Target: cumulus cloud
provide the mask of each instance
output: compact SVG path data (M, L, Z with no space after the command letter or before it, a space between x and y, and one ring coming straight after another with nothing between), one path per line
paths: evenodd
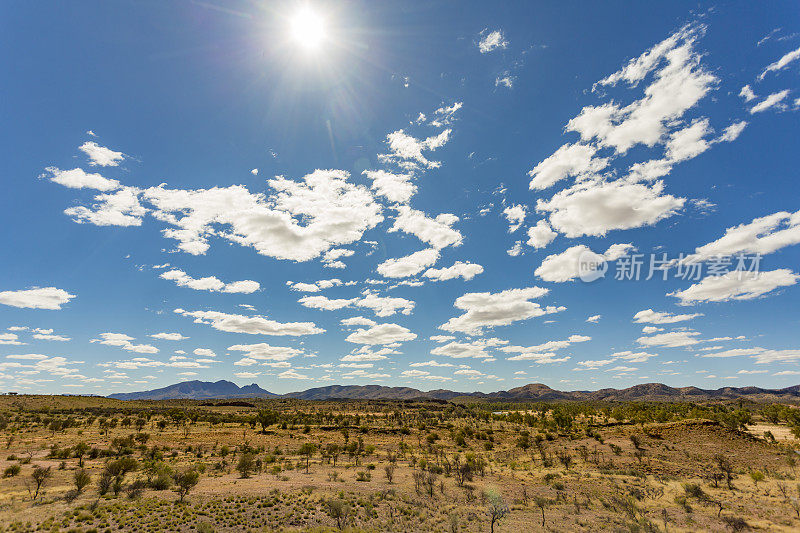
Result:
M478 48L482 54L488 53L497 49L505 48L509 45L503 34L502 30L498 30L488 31L488 29L481 32L481 37L478 43Z
M387 135L388 154L379 154L378 159L383 162L393 163L406 170L414 170L420 167L427 168L439 168L442 163L427 159L423 152L432 152L446 144L449 140L452 130L447 128L437 135L422 139L418 139L406 133L401 129Z
M757 96L749 85L744 85L740 91L739 96L744 98L745 102L749 102L757 97Z
M425 271L424 277L437 281L443 281L453 279L460 277L466 280L470 280L484 271L484 269L481 265L469 262L456 261L452 266L438 269L431 268Z
M507 207L503 210L503 214L509 223L509 233L515 232L524 222L527 212L526 206L521 205L512 205Z
M620 181L609 182L602 180L592 180L575 185L556 194L548 200L543 199L537 200L537 211L549 213L549 221L551 226L568 237L573 238L587 235L592 236L605 236L608 231L630 229L654 224L677 213L684 206L685 198L678 198L663 192L665 186L660 181L650 185Z
M401 231L415 236L420 240L430 245L437 250L450 246L460 246L463 240L461 233L451 227L459 219L454 215L445 213L433 218L428 217L424 212L405 206L398 206L396 218L392 227L387 231L392 232Z
M105 192L120 188L120 183L116 180L108 179L97 173L88 173L81 169L77 168L70 170L62 170L55 167L46 167L46 172L50 174L50 181L69 188L81 189L85 188L94 189Z
M371 188L376 191L378 195L384 197L391 202L400 203L407 203L416 192L417 188L412 182L413 175L409 173L403 174L392 173L382 170L367 170L362 173L373 181Z
M707 276L698 283L692 285L686 289L667 294L680 299L680 305L691 305L702 302L719 302L733 300L748 300L762 296L782 287L792 286L800 280L800 275L794 274L790 269L779 269L771 271L764 271L751 275L736 271L717 276Z
M13 291L4 291L0 292L0 304L20 308L42 309L53 310L60 310L62 305L69 303L76 295L71 294L64 290L53 287L44 287Z
M190 338L184 336L179 333L154 333L153 335L149 335L155 339L160 339L166 341L181 341Z
M440 254L437 249L431 248L416 252L404 257L388 259L381 263L377 267L377 272L383 276L389 278L399 278L412 276L418 274L435 263L438 259Z
M531 179L529 186L531 190L540 190L548 188L563 179L570 177L577 177L594 174L604 169L608 164L608 158L594 158L597 151L596 147L589 145L577 143L578 144L565 144L548 157L536 165L528 174Z
M546 220L538 220L536 225L528 229L527 233L528 237L527 244L537 249L545 247L553 241L558 234L550 226Z
M418 336L406 328L397 324L388 323L376 324L367 328L358 329L354 332L347 336L345 340L349 342L368 345L385 345L413 340Z
M654 335L641 337L637 339L638 343L644 346L682 347L696 344L701 342L695 337L699 335L699 332L688 330L676 331L661 333Z
M99 334L99 339L91 339L90 342L111 346L119 347L124 350L139 353L154 354L160 352L155 346L144 344L137 344L131 343L136 338L120 333L107 332Z
M257 343L255 344L239 344L230 346L226 349L230 351L236 351L243 352L245 358L256 361L285 361L303 354L303 350L289 347L275 346L265 343Z
M139 200L140 190L132 187L122 187L115 192L108 194L101 194L94 197L95 203L89 207L77 206L65 209L64 213L76 222L81 224L86 223L98 226L141 226L143 217L149 212L141 204Z
M684 258L683 263L690 263L708 260L715 257L730 256L741 253L766 255L774 252L784 247L800 243L800 210L793 213L782 211L767 216L756 218L751 222L726 229L724 235L717 240L697 248L694 253Z
M454 307L465 311L462 315L452 318L446 323L441 325L440 329L452 332L461 332L471 335L481 334L483 328L508 325L514 322L561 311L565 309L564 307L543 307L537 303L531 302L531 299L538 298L548 293L548 289L533 286L526 288L505 290L498 293L468 293L455 300Z
M586 320L586 322L593 323L597 323L602 317L602 315L601 315L597 314L599 315L595 315L589 316Z
M88 141L79 147L90 159L90 165L95 166L118 166L119 163L124 157L122 152L118 152L102 146L99 146L96 142Z
M260 289L260 283L250 280L244 280L225 283L213 276L198 278L193 278L180 269L173 269L162 273L159 277L166 280L174 281L178 286L187 287L196 290L203 290L213 292L235 293L250 294Z
M541 364L567 361L570 357L556 359L556 355L553 352L566 348L576 343L582 343L591 340L591 336L577 335L572 335L567 339L555 341L548 341L539 345L527 346L522 346L512 345L499 348L500 351L507 353L516 353L519 354L508 358L508 360L513 361L531 360Z
M318 327L312 322L297 322L283 323L268 319L262 316L248 316L212 311L188 311L176 308L175 313L188 317L193 317L195 323L209 325L220 331L261 335L285 336L298 336L325 333L324 329Z
M613 261L626 254L635 247L631 244L614 244L603 254L597 254L585 245L575 245L558 254L548 255L534 273L543 280L553 282L564 282L576 279L583 273L581 263L588 261L598 265L606 261Z
M684 314L673 314L666 312L657 312L652 309L648 309L637 312L633 317L633 321L637 323L662 324L671 324L690 320L704 315L702 313Z
M0 333L0 345L22 345L27 344L18 340L18 335L14 333Z

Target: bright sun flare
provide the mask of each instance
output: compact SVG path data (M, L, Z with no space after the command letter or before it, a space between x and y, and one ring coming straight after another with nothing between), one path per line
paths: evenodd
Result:
M308 49L312 49L317 47L321 43L325 36L325 30L322 18L316 13L309 8L304 8L293 16L291 23L291 35L300 45Z

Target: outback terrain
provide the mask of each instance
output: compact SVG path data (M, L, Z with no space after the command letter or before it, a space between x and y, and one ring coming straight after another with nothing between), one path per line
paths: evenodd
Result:
M0 530L17 532L318 531L490 532L515 531L796 531L800 529L800 486L797 479L800 415L792 402L754 402L743 398L696 401L569 401L387 400L303 400L288 398L177 400L122 400L96 397L4 395L0 397L0 472Z

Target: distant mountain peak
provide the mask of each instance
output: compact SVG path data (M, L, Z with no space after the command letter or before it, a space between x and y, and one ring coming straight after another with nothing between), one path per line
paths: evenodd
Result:
M643 383L624 389L607 388L594 391L559 391L541 383L533 383L503 391L488 393L475 392L464 393L443 389L432 390L427 392L408 387L391 387L379 385L329 385L280 395L269 392L255 383L241 387L230 381L222 380L211 382L192 380L149 391L113 394L108 397L125 400L193 399L197 400L243 398L291 398L305 400L355 399L390 400L407 400L425 398L440 400L451 400L458 397L465 397L480 400L509 401L689 401L745 398L759 401L800 400L800 385L774 390L755 387L726 387L714 390L706 390L695 387L674 388L661 383Z

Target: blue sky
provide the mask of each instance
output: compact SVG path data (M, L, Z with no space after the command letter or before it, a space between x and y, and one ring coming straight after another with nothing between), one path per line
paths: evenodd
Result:
M644 382L705 386L791 386L800 380L797 295L800 228L797 181L800 95L800 15L792 1L764 5L668 3L508 3L240 2L214 3L13 3L2 7L0 41L4 62L0 111L7 133L0 149L3 182L0 280L0 390L102 394L154 388L189 379L228 379L282 392L330 384L373 384L493 391L538 381L565 390L625 387ZM669 270L646 281L652 254L666 254ZM639 260L642 279L615 279ZM605 276L594 280L588 264L605 264Z

